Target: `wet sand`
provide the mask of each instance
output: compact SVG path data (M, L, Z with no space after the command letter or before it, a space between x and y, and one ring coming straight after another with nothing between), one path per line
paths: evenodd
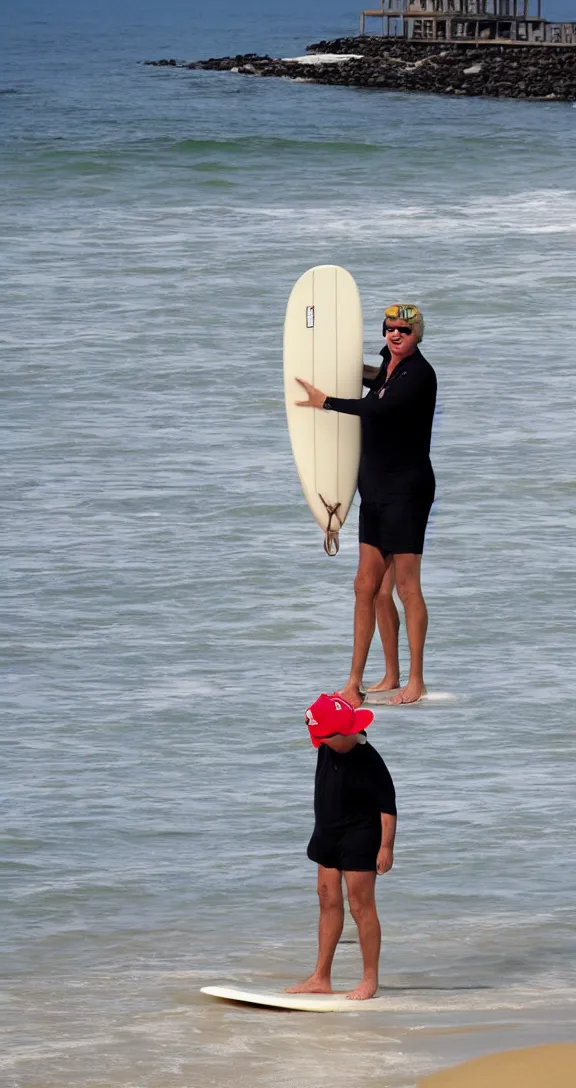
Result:
M506 1051L477 1058L451 1069L435 1073L419 1081L419 1088L485 1088L487 1084L492 1088L549 1088L573 1088L576 1084L576 1043L564 1043Z

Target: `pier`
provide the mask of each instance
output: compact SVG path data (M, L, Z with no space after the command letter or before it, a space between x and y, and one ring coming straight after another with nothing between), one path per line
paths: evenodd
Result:
M550 22L542 17L541 0L381 0L381 8L361 11L360 33L365 36L367 20L378 20L381 26L380 37L412 41L490 42L538 45L576 45L576 22L559 23Z

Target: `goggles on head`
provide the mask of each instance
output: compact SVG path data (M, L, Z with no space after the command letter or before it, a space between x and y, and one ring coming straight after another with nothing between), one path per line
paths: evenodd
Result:
M417 307L409 305L394 305L389 307L384 311L385 317L391 320L401 320L411 322L420 316L420 312Z

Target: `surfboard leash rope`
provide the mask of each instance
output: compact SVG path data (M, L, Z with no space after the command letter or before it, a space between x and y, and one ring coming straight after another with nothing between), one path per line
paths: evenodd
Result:
M324 550L330 556L335 556L339 550L339 530L343 527L343 522L338 513L341 503L338 502L332 505L328 504L321 494L318 493L321 500L329 516L327 528L325 533L324 544ZM332 520L334 517L338 523L338 529L332 529Z

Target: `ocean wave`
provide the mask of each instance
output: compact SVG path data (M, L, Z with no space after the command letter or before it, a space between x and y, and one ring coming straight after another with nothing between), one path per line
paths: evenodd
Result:
M366 162L366 167L373 158L381 157L383 149L376 144L348 141L337 141L260 136L241 136L234 138L189 138L171 141L165 137L130 141L120 145L71 147L23 139L13 146L1 165L3 174L21 173L22 169L32 170L39 176L46 172L63 180L72 175L126 173L145 168L164 169L184 163L193 170L218 170L234 171L252 166L260 171L278 168L277 158L287 155L291 165L300 162L305 169L313 162L325 169L334 159L336 163Z
M352 240L371 239L440 234L445 240L455 235L537 234L576 233L576 191L549 189L508 195L497 200L487 196L452 202L448 208L425 202L385 202L356 199L355 203L334 203L320 208L313 204L293 206L238 206L227 210L237 215L238 219L267 220L268 227L275 220L279 231L285 225L292 231L295 220L307 233L343 235Z
M167 145L171 150L190 153L201 151L262 152L299 149L308 152L334 152L356 154L382 153L382 145L358 140L323 140L316 137L301 138L273 136L253 136L246 136L215 138L186 139Z

